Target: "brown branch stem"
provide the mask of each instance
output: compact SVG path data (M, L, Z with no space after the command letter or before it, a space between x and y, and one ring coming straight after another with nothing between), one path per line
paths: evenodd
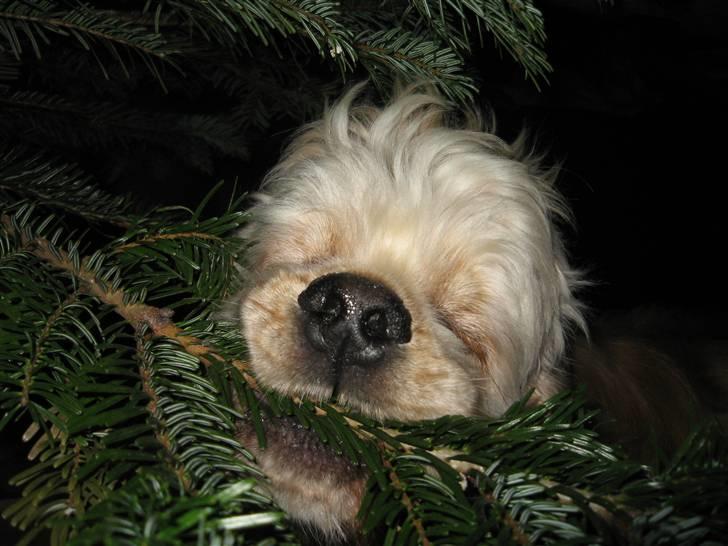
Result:
M201 232L179 232L177 233L157 234L157 235L145 237L138 240L120 245L114 249L113 253L117 253L149 243L153 243L160 240L172 240L188 238L192 238L218 241L222 241L219 237Z
M108 288L94 273L84 266L85 260L81 260L80 265L77 266L66 251L53 247L47 239L42 237L28 238L24 233L18 232L22 246L30 252L50 265L71 275L80 281L80 291L86 294L97 298L104 303L109 305L139 332L146 325L155 337L164 337L175 340L189 353L199 358L201 362L207 366L211 365L211 360L225 360L196 337L187 335L171 320L172 312L168 309L160 308L141 303L124 303L124 290ZM10 234L17 233L8 215L3 215L0 221ZM243 363L239 362L235 365L244 367Z
M182 484L185 491L189 493L192 489L191 481L185 471L184 465L178 458L172 447L172 443L167 432L167 424L165 420L158 411L159 402L159 398L152 385L152 371L148 366L145 357L142 337L137 335L137 352L140 364L139 369L143 391L149 398L146 408L149 413L157 422L159 426L154 428L154 434L157 440L164 449L172 464L175 473Z
M388 470L390 482L394 488L401 492L401 499L406 509L419 536L420 542L423 546L430 546L431 544L428 538L421 520L416 514L414 504L407 493L396 472L390 461L382 457L383 466ZM383 452L387 447L380 444L380 452Z

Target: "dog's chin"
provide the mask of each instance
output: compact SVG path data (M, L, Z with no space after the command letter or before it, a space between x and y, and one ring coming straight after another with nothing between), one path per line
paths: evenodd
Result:
M317 436L294 419L287 417L265 417L262 422L266 439L266 448L260 448L255 430L248 417L238 422L237 435L240 442L254 455L259 466L269 479L269 493L292 520L308 532L316 535L321 542L340 543L357 534L358 525L356 516L364 493L368 475L365 468L355 464L329 446L322 443Z
M265 447L261 448L249 414L237 423L237 439L253 454L259 467L268 478L268 492L280 507L303 532L312 537L315 543L330 544L346 544L359 534L358 510L365 492L368 475L367 469L354 463L331 446L323 443L315 433L292 417L263 416L262 423L265 435ZM343 396L333 397L338 384L343 384L346 378L320 380L316 384L286 385L284 389L273 389L285 395L308 400L317 403L323 402L338 403ZM366 409L366 404L360 402L356 396L347 396L349 407L360 412Z

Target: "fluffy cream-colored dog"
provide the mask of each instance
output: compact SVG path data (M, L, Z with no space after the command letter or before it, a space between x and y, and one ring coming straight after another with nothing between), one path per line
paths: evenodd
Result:
M440 97L411 88L383 109L354 105L356 88L294 140L281 163L267 176L248 236L251 241L251 285L242 298L242 318L253 370L262 383L286 394L321 400L331 398L376 418L415 420L454 414L497 416L533 388L538 399L553 395L562 385L560 362L568 329L582 320L572 290L575 276L567 264L554 220L566 212L547 175L517 149L475 126L460 128L449 123L448 107ZM292 516L334 534L352 525L364 479L357 471L308 460L296 465L287 450L274 448L256 453L262 469L270 476L277 499ZM289 430L278 444L294 441Z
M260 382L282 393L318 400L332 399L373 417L411 421L451 414L497 416L533 388L535 403L552 395L564 385L563 355L568 330L584 326L573 291L578 278L566 260L556 221L568 215L552 184L551 177L518 149L472 123L462 128L441 98L421 88L409 88L384 108L355 104L357 87L295 138L282 160L266 178L247 236L251 240L250 285L241 296L242 325L249 346L251 366ZM240 435L270 479L276 500L294 518L333 536L343 536L356 527L355 517L366 479L366 473L335 457L299 426L270 427L267 450L256 449L255 434L243 426Z

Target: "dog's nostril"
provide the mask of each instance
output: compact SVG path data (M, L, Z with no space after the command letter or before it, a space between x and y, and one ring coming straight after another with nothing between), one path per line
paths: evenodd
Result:
M377 310L372 312L363 318L363 329L365 334L369 339L376 340L384 340L388 339L387 330L387 322L385 313Z
M401 305L394 304L385 309L377 309L365 314L362 320L361 327L363 334L369 339L373 341L380 341L400 343L400 344L409 342L411 338L411 321L410 316L405 307Z
M349 273L334 273L317 278L299 295L298 302L304 314L306 336L313 347L327 354L332 362L357 363L361 364L377 362L383 358L389 345L408 343L411 338L411 316L401 300L393 291L384 285L361 276Z
M344 303L339 295L335 294L329 294L324 300L320 314L325 322L333 322L342 316L344 312Z

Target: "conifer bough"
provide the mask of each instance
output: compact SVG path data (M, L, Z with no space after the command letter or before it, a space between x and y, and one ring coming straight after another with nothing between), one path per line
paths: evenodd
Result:
M709 431L697 432L673 460L653 469L629 461L616 449L602 444L590 428L591 416L577 393L564 393L533 409L517 403L502 418L491 420L451 416L420 423L378 423L329 404L289 399L264 390L246 368L244 342L236 325L214 320L216 304L235 293L244 252L234 234L246 220L236 199L220 217L204 218L204 203L196 210L169 208L135 216L130 204L83 185L71 193L53 180L74 170L16 152L0 169L0 386L0 428L20 423L30 463L12 482L19 490L18 500L4 510L4 517L26 534L20 543L85 544L297 544L297 535L261 486L264 480L235 436L236 424L244 411L264 443L263 418L294 418L335 450L371 473L360 515L364 532L377 534L384 544L547 544L551 543L720 544L728 528L728 469L724 442ZM74 200L78 191L93 197L81 208ZM107 223L93 212L95 202L114 222Z

